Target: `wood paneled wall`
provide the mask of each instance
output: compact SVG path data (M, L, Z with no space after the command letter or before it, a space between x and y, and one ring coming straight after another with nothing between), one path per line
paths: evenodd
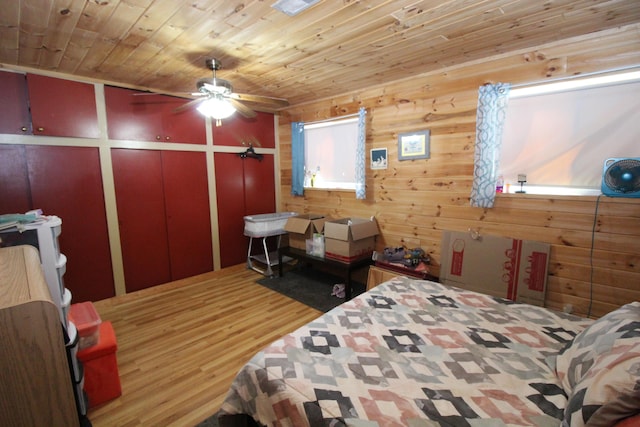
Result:
M439 72L425 75L288 109L280 117L281 210L322 213L335 217L368 217L375 214L381 229L378 248L397 245L420 246L432 255L435 275L439 274L441 236L444 230L464 231L477 230L482 235L495 235L549 242L552 246L546 300L546 306L557 310L571 303L576 314L587 315L598 317L628 302L640 299L640 200L589 196L547 196L515 194L498 194L494 209L470 208L469 197L472 183L477 95L478 87L484 83L506 82L521 84L624 67L640 65L640 25L633 25L588 36L560 41L531 50L503 54ZM303 197L291 197L291 121L313 121L357 112L360 106L367 108L367 163L370 148L388 148L389 164L386 170L367 170L367 200L356 200L353 192L308 189ZM397 161L397 134L421 129L431 129L431 157L427 160ZM603 160L607 155L607 147L602 147Z

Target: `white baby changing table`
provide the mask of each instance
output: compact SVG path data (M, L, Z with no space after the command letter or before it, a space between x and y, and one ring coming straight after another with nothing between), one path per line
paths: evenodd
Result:
M247 255L247 267L267 276L274 276L272 266L278 265L279 261L277 251L280 247L281 239L282 235L287 233L284 228L288 218L298 214L295 212L283 212L279 213L274 213L244 216L245 225L244 230L244 235L250 237ZM252 244L254 238L262 238L262 244L264 253L252 254ZM267 237L277 236L277 247L276 251L270 253L267 246ZM254 265L253 261L257 261L266 266L263 270ZM287 263L287 260L282 261Z

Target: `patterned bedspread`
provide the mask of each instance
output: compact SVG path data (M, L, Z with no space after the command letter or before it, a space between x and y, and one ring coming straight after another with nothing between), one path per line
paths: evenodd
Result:
M431 282L397 277L343 304L259 352L238 374L221 408L221 425L233 425L233 414L247 414L265 426L353 426L362 427L385 426L559 426L567 399L554 372L555 354L591 321Z

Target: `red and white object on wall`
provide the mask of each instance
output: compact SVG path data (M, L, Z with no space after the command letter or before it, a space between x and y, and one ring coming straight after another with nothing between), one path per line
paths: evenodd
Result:
M540 306L544 305L550 245L546 243L526 240L521 240L495 236L484 236L472 232L468 233L445 231L442 238L442 255L440 277L442 283L516 301Z

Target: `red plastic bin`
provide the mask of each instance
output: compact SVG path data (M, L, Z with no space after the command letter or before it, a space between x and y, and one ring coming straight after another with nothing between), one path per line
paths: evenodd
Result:
M73 322L77 329L80 337L78 348L81 350L88 347L96 345L99 339L101 319L93 304L90 302L79 303L71 304L68 316L69 320Z
M111 322L101 322L100 327L99 342L95 345L78 351L77 356L82 363L84 368L84 388L89 400L89 407L94 407L117 397L121 395L121 387L116 357L117 343L114 330Z

